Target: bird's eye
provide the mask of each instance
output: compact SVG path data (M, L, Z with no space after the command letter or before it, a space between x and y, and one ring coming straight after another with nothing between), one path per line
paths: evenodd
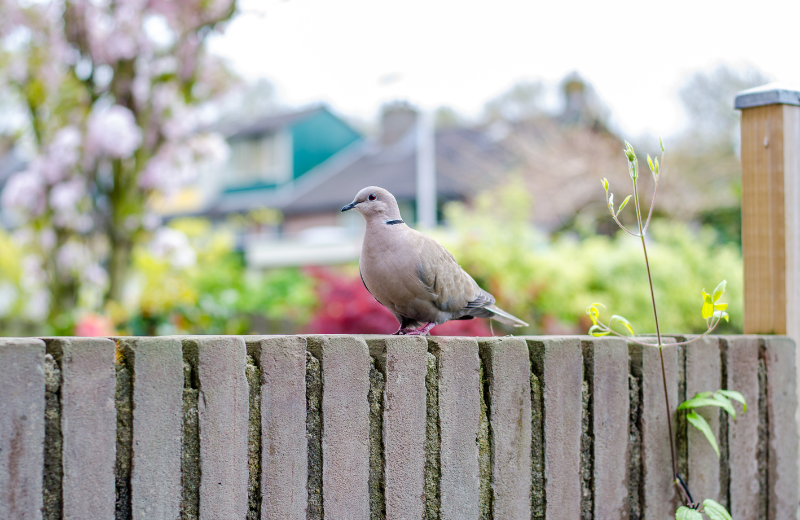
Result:
M375 194L371 194L368 196L368 200L373 201L377 199L377 198Z

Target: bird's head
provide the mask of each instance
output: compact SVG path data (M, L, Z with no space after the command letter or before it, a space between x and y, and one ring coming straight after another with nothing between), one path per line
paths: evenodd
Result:
M397 202L393 195L385 189L375 186L371 186L363 189L359 192L351 203L343 207L341 211L343 212L354 209L363 215L369 221L374 219L388 221L401 220L400 214Z

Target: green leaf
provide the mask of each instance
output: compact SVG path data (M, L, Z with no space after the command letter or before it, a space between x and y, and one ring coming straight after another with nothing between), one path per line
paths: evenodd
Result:
M719 300L722 296L724 293L726 287L727 281L723 280L715 289L712 296L712 300L715 302Z
M656 176L657 178L660 173L660 167L658 158L656 156L655 161L655 170Z
M705 499L703 502L703 512L712 520L732 520L732 518L728 511L720 504L715 501L711 499Z
M655 174L655 167L653 162L649 154L648 153L647 158L648 164L650 169L653 174Z
M713 392L700 392L695 395L695 398L706 398L710 397L715 393Z
M606 178L603 178L601 182L605 191L608 191L609 187L609 184Z
M592 321L593 325L597 325L598 320L599 316L599 312L596 307L596 305L591 305L586 308L586 314L589 315L589 316Z
M729 321L729 316L727 312L721 311L715 311L714 310L713 315L714 318L723 319L727 322Z
M617 216L622 211L627 204L631 197L631 195L630 195L626 197L626 198L620 206L617 212Z
M636 160L636 157L634 149L631 144L627 141L625 141L625 153L627 158L629 162L632 162Z
M611 332L604 329L599 325L594 325L589 329L588 334L589 334L595 337L599 337L609 335Z
M718 399L716 395L712 398L704 397L695 397L682 403L678 406L678 410L699 408L706 406L716 406L725 409L727 412L735 417L735 411L729 400L723 396L719 396L725 400Z
M704 290L706 289L702 289L702 296L704 301L709 303L713 303L712 299L711 301L711 296Z
M745 413L747 409L747 405L745 399L741 393L737 391L729 390L718 390L717 393L721 394L729 398L742 404L743 406L743 413Z
M736 412L730 400L725 396L716 392L712 398L718 401L723 405L721 407L727 412L735 418L736 418Z
M676 511L675 520L703 520L702 514L695 510L689 508L685 506L680 506Z
M660 138L659 137L659 141L662 152L666 151L665 150L662 139Z
M630 332L633 337L635 334L629 321L623 317L618 315L613 315L609 322L609 328L615 321L626 327Z
M711 317L714 313L714 304L706 300L703 304L701 311L703 319L707 319Z
M704 418L693 411L691 411L686 415L687 420L695 427L703 433L715 451L718 457L720 456L719 450L716 439L710 427Z
M614 196L612 192L608 200L608 205L609 209L612 211L613 214L613 202Z

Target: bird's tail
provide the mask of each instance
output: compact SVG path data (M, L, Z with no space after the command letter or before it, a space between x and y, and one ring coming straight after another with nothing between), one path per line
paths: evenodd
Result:
M490 305L483 308L484 309L490 311L492 314L491 318L511 326L520 327L525 327L529 326L529 324L502 310L494 305Z

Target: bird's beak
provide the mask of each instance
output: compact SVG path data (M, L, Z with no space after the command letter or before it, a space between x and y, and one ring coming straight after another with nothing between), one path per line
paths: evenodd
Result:
M341 212L344 212L352 209L359 203L354 201L354 202L344 206L341 210Z

